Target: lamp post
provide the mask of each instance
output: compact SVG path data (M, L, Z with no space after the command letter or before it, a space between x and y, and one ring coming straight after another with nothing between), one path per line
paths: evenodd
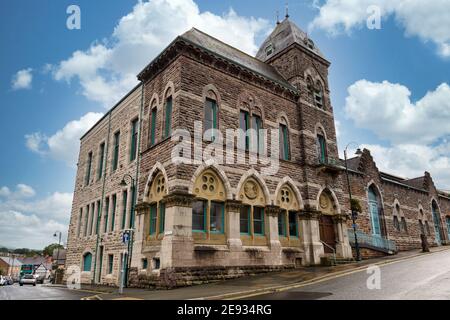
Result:
M58 273L59 263L59 253L61 240L62 234L60 231L56 231L53 236L56 237L57 237L57 234L59 234L58 246L57 251L56 263L55 276L54 280L56 284L57 279L56 278ZM52 254L53 256L53 253Z
M128 261L125 266L123 265L122 266L122 270L124 266L126 268L125 269L121 278L121 287L123 288L123 283L125 283L126 288L127 286L128 278L129 266L131 259L132 246L130 250L130 243L133 243L132 238L134 235L133 229L134 227L133 217L134 215L134 206L136 187L135 183L135 179L129 174L125 174L120 184L121 187L123 188L128 186L126 179L129 178L131 183L132 191L132 206L130 212L130 225L129 234L130 238L127 244L127 259ZM124 256L124 262L123 264L125 264L125 253ZM122 292L123 289L120 290Z
M356 143L352 142L346 146L346 147L344 151L345 167L348 190L350 205L354 235L355 241L356 261L362 261L361 257L360 250L358 242L357 233L356 221L357 217L357 212L353 210L352 205L352 198L350 182L349 175L348 166L347 151L351 144L352 145L356 145L359 147ZM355 154L359 156L363 154L362 153L360 148L358 148Z

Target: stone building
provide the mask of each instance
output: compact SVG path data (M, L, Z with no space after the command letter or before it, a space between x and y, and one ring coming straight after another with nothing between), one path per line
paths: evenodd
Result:
M122 266L126 271L126 282L133 286L149 287L154 286L172 287L281 269L320 264L333 257L344 260L353 258L349 234L349 202L343 164L338 155L333 109L330 100L328 80L329 63L311 39L286 17L263 43L255 58L193 28L177 38L138 75L139 84L82 137L68 241L66 276L81 267L81 281L118 285ZM446 213L450 214L449 197L436 190L429 175L421 179L405 180L379 172L366 149L363 156L349 160L352 190L362 209L359 218L362 246L367 254L385 253L386 242L395 250L419 247L419 219L430 231L430 239L434 239L433 207L439 220L442 240L448 239L443 222ZM231 158L226 154L226 161L217 161L220 146L233 151ZM228 129L248 133L223 142ZM409 229L407 234L395 231L394 216ZM129 245L123 243L123 235L132 230ZM375 210L380 224L370 223ZM275 162L278 168L269 174L267 168ZM400 209L396 215L390 211L398 205ZM374 209L373 198L378 206Z

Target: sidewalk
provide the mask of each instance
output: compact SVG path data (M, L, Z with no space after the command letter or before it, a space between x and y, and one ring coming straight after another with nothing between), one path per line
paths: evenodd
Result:
M377 264L381 265L447 250L450 250L450 247L438 247L436 248L431 248L431 253L423 253L419 250L401 252L394 256L390 256L342 265L331 267L307 267L289 271L273 273L241 278L209 284L201 285L170 290L149 290L126 288L123 295L119 295L116 288L92 286L83 286L81 290L96 293L90 299L107 300L177 300L200 299L231 299L244 296L249 296L267 292L280 291L308 284L309 283L327 279L364 269L369 265Z

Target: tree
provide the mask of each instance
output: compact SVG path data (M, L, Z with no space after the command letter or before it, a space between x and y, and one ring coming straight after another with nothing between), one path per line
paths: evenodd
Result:
M55 249L64 249L64 247L63 246L56 243L48 245L44 248L43 253L44 256L52 256Z

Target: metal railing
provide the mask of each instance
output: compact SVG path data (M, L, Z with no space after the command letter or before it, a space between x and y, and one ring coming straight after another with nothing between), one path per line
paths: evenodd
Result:
M332 250L333 260L334 265L336 265L336 252L335 248L334 248L328 244L322 241L321 242L322 244L331 250Z
M391 240L375 235L369 235L361 231L356 231L357 236L359 245L363 244L382 249L389 251L395 252L397 251L397 247L395 242ZM348 235L350 244L354 244L354 230L352 229L348 229Z
M342 161L340 159L336 159L328 157L322 158L324 157L319 157L318 162L320 165L324 165L338 167L343 167Z

